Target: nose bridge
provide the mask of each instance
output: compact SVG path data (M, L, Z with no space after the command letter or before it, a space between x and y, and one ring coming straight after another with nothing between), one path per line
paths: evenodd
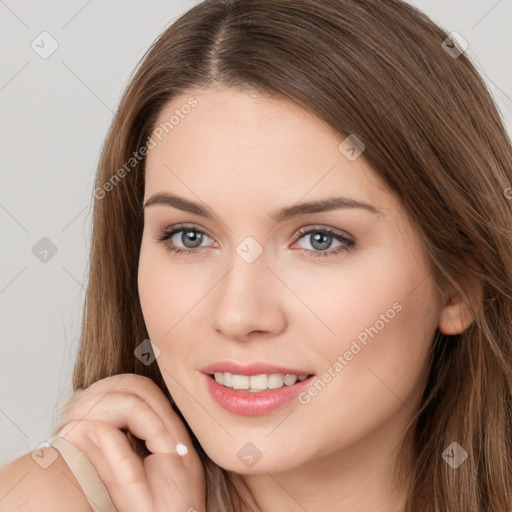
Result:
M229 273L225 277L224 282L221 286L222 292L221 302L233 300L236 303L248 305L253 301L253 306L257 306L259 302L268 302L267 297L272 285L268 281L270 272L267 266L267 259L263 252L256 254L254 247L249 246L245 243L241 243L236 249L231 259L231 264ZM233 308L234 304L229 304L229 308Z
M281 328L283 320L282 311L279 304L279 281L267 267L268 260L262 246L251 237L246 238L235 249L230 260L230 269L219 284L214 311L214 317L215 327L228 337L241 339L254 330L263 331L275 331Z

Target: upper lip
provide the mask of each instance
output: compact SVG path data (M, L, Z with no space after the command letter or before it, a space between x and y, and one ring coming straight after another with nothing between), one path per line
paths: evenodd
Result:
M207 374L213 374L216 372L230 373L240 375L252 376L262 374L267 374L280 373L285 375L290 374L298 376L303 375L309 375L315 373L309 370L303 370L262 362L253 362L245 364L233 361L220 361L208 365L200 369L201 372Z

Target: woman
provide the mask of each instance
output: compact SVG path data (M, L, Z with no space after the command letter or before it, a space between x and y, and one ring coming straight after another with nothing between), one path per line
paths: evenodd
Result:
M96 181L90 272L80 349L73 378L75 396L59 422L56 446L66 453L66 442L79 449L97 470L97 492L121 512L173 510L221 511L336 510L510 512L512 503L512 149L501 119L485 85L465 55L460 40L448 35L418 10L401 1L329 0L208 0L192 8L163 33L147 53L126 90L103 150ZM77 511L96 507L76 466L73 473L85 493L73 499ZM63 493L53 482L52 505Z

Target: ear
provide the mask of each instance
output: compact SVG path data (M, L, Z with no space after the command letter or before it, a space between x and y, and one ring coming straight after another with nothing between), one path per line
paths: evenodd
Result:
M482 305L483 293L482 287L480 282L475 282L470 285L466 284L462 291L452 288L447 296L445 304L440 313L438 326L440 331L444 334L449 335L459 334L466 330L473 322L478 311ZM464 297L464 291L468 297Z

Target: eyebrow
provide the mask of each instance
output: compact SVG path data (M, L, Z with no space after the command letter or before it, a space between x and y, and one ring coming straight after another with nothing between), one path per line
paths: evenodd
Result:
M277 223L283 222L287 220L309 214L330 211L345 208L359 208L370 212L379 216L383 216L382 212L372 205L367 203L346 197L336 196L314 201L295 204L295 205L284 207L273 212L269 213L269 218ZM175 195L164 193L156 193L149 198L143 205L143 209L155 205L160 205L172 207L212 220L214 219L215 215L209 208L198 203Z

